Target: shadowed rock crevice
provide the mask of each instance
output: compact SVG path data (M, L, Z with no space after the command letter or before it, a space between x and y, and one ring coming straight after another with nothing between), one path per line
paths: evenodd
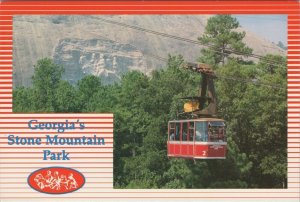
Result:
M55 48L53 58L55 63L63 65L65 69L63 79L67 80L74 84L86 75L90 75L90 74L101 77L102 81L107 84L111 84L120 80L122 75L130 70L143 70L145 66L142 53L134 47L126 44L117 43L113 41L105 39L90 39L86 40L67 38L65 39L61 39Z

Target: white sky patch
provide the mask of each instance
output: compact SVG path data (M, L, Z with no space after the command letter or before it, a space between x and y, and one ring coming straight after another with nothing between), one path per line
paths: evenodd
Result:
M286 46L287 46L287 16L285 15L232 15L232 16L237 18L240 23L241 26L261 37L262 37L276 44L280 41Z

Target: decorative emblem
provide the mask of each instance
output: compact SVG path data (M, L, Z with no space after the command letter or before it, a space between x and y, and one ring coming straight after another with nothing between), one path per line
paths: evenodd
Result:
M225 147L221 145L211 145L210 148L215 150L222 149Z
M79 189L83 186L85 182L85 178L84 177L80 172L70 168L60 167L50 167L46 168L43 168L35 171L29 175L28 179L28 183L30 187L40 192L50 194L62 194L69 193L75 191Z

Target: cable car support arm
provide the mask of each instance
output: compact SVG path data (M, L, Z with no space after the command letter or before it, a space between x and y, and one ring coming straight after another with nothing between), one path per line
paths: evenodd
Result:
M198 96L194 97L186 97L183 99L191 99L196 100L199 104L199 108L191 112L192 114L198 116L195 118L206 117L215 117L217 114L217 100L215 88L213 79L217 78L212 69L209 65L205 64L190 63L186 63L183 67L190 70L195 72L201 74L202 79L200 84Z

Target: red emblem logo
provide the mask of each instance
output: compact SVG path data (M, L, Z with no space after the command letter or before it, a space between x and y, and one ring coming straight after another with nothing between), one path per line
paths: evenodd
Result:
M81 188L85 183L85 178L80 172L70 168L60 167L46 167L48 168L43 168L35 171L29 175L28 179L28 183L30 187L40 192L50 194L63 194L72 192L77 190Z

